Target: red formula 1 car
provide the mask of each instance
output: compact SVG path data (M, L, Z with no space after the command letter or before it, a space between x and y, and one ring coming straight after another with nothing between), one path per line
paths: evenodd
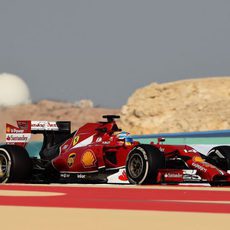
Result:
M121 132L114 120L120 116L108 115L102 117L108 120L96 123L88 123L72 133L70 127L70 122L27 121L17 121L18 127L6 124L6 145L0 146L0 182L53 183L51 182L70 183L106 183L109 176L116 174L122 168L126 173L129 183L134 184L150 184L194 182L207 182L214 185L230 184L230 176L227 172L230 168L230 151L221 151L211 150L209 156L205 156L198 152L190 146L182 145L167 145L163 143L164 140L159 138L158 143L142 144L132 139L126 132ZM30 153L26 150L26 146L32 134L40 133L44 135L43 144L38 157L32 157Z

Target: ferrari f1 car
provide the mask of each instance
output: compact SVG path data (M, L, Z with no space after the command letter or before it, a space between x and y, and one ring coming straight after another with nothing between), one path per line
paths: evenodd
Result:
M205 182L214 185L219 185L230 184L230 175L227 170L230 170L230 147L226 146L218 147L211 150L209 155L205 156L198 152L192 147L185 145L170 145L164 144L164 139L159 138L157 143L142 144L133 140L129 134L121 131L118 127L115 120L120 116L110 115L103 116L107 121L86 124L77 130L71 133L71 126L70 122L27 121L17 121L17 127L9 124L6 125L6 144L0 147L0 182L55 183L107 183L109 176L113 175L122 169L126 172L126 176L130 184L163 184L190 182ZM39 134L43 134L44 138L42 146L38 157L33 157L28 152L26 147L32 134Z

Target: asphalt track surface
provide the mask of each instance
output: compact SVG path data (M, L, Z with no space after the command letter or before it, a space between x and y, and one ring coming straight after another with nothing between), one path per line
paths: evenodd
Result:
M100 185L23 185L9 184L7 185L0 185L0 202L1 224L2 229L90 229L138 229L143 228L148 229L218 229L230 229L230 187L216 188L192 186L160 186Z

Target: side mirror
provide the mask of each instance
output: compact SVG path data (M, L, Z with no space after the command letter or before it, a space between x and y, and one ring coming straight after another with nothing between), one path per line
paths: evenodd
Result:
M159 139L158 137L158 144L162 142L165 142L165 138L160 137Z

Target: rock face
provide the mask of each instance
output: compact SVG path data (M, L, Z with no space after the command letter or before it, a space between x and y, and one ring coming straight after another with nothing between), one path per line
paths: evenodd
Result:
M128 103L123 107L121 112L122 118L121 122L123 128L132 133L140 134L157 133L168 133L177 132L200 131L213 130L230 129L230 77L216 77L214 78L210 78L185 80L162 84L153 83L143 88L139 89L128 99Z
M73 131L88 122L95 122L101 119L102 114L121 114L121 120L118 125L123 129L133 134L164 133L198 131L230 129L230 77L217 77L215 78L208 78L192 80L186 80L162 84L153 83L143 88L139 89L128 99L128 103L122 107L122 110L116 109L94 108L92 102L84 100L80 103L72 103L44 100L34 104L19 105L7 108L5 107L0 108L0 142L5 141L5 123L16 124L16 120L40 120L59 121L67 120L71 121ZM35 135L33 140L41 139L42 135Z
M107 114L117 114L121 111L116 109L94 108L89 107L85 108L80 108L74 104L70 103L53 101L43 100L35 104L22 105L6 108L0 108L0 142L5 142L5 124L9 123L16 126L16 120L37 120L60 121L71 121L72 130L76 130L82 125L88 122L94 122L102 120L102 115ZM38 140L42 138L42 135L34 135L32 140Z

